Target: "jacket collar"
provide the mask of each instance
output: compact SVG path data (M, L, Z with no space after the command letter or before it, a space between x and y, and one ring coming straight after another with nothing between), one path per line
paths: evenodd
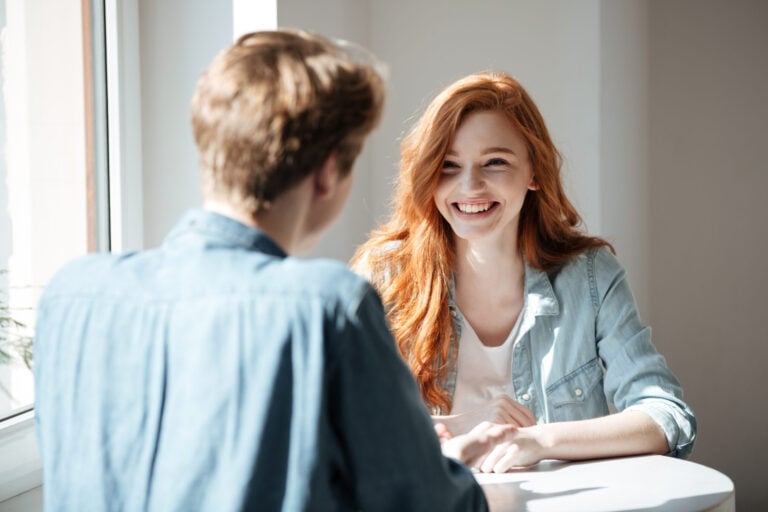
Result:
M550 278L547 273L532 267L526 263L525 268L525 299L527 303L527 308L534 316L549 315L559 315L559 303L555 295Z

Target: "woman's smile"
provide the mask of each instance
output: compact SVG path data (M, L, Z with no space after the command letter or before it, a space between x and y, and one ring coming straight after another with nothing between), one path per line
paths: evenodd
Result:
M498 203L488 201L490 202L474 203L468 203L458 202L454 203L454 207L462 213L469 214L474 214L483 213L487 212L496 206Z

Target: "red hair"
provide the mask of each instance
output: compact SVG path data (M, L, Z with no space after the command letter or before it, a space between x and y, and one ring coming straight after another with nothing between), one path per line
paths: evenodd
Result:
M550 137L542 117L535 104L520 84L510 76L500 73L478 73L463 78L444 89L430 104L422 116L402 142L399 178L393 202L394 210L390 221L372 232L368 241L359 247L352 261L352 266L365 266L371 281L378 290L388 311L388 320L399 349L417 380L424 400L428 406L444 413L451 411L450 397L440 385L455 363L456 354L451 353L451 339L455 334L449 308L449 290L455 257L453 235L450 227L438 211L433 199L445 156L461 123L470 112L487 110L504 113L526 141L537 190L528 192L521 210L518 231L518 246L526 262L531 266L545 271L562 266L573 257L590 248L610 244L599 238L586 236L578 228L581 218L564 193L560 176L561 158Z

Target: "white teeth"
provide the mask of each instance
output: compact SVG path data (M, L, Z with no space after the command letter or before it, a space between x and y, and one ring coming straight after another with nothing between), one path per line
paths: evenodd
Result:
M461 203L457 203L458 208L461 212L466 213L475 213L484 212L488 210L492 205L491 201L486 203L467 204Z

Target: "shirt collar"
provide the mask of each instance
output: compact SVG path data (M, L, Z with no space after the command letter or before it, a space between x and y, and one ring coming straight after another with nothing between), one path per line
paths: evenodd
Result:
M182 246L221 247L237 248L265 253L277 257L284 257L288 255L271 238L262 231L254 227L246 225L232 218L213 212L201 209L192 209L185 213L165 239L164 246Z

